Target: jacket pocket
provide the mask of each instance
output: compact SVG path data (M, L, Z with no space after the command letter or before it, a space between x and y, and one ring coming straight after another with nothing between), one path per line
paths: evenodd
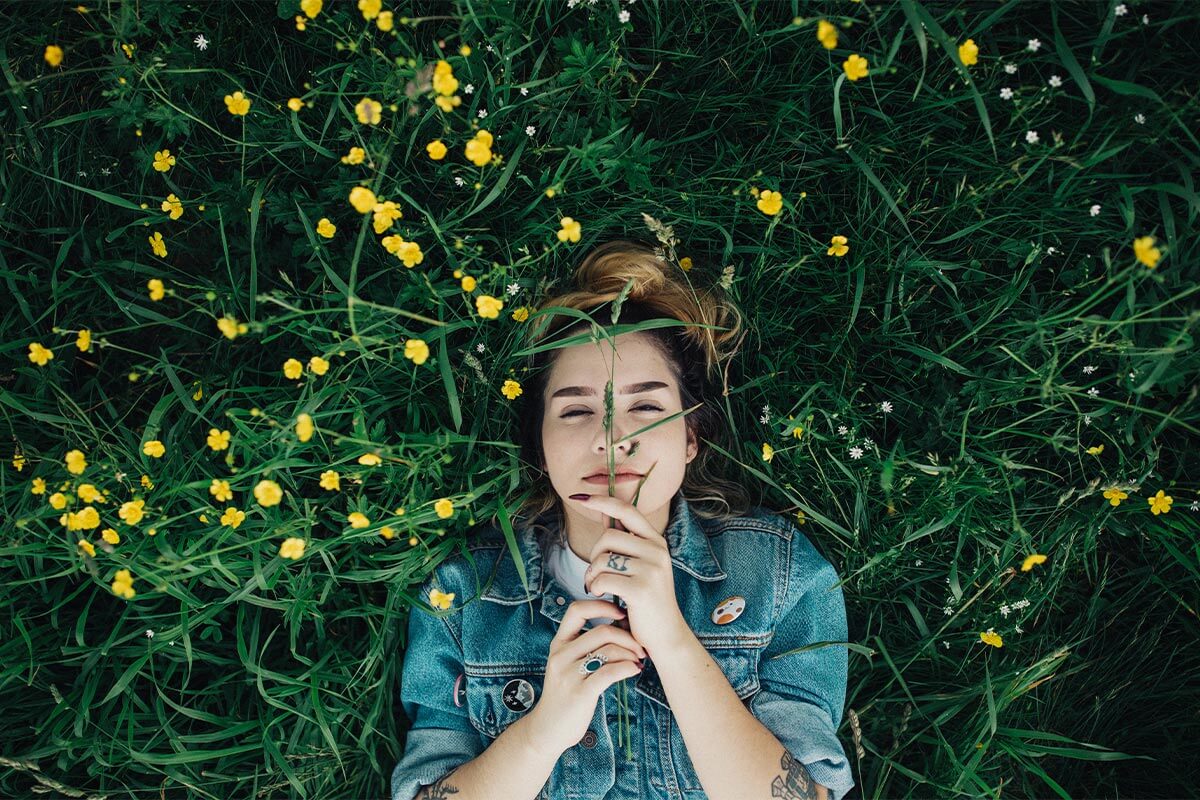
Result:
M658 770L651 770L650 779L652 784L667 791L668 796L677 797L671 789L676 788L681 792L702 792L702 787L673 712L665 711L665 724L659 726L660 762L665 770L670 765L673 769L675 787L670 787L664 775ZM759 657L762 651L761 647L710 648L706 644L709 654L725 675L731 686L744 704L760 689L758 671Z
M500 736L512 723L529 713L540 698L545 673L529 671L504 675L489 675L467 674L466 701L469 722L490 743Z

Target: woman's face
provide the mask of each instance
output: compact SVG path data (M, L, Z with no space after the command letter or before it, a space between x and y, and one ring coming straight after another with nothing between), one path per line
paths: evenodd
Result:
M619 443L618 439L681 410L680 390L665 359L646 334L634 332L617 335L615 357L612 342L589 343L563 348L550 370L545 389L542 439L545 467L566 511L568 530L594 529L603 524L602 514L568 498L573 493L608 494L608 481L595 483L584 480L589 475L608 472L604 393L609 374L613 376L613 411L612 430L614 471L631 470L643 476L654 467L642 487L636 507L663 533L667 524L671 500L682 484L686 467L698 452L697 442L682 417ZM615 495L632 503L638 480L616 481Z

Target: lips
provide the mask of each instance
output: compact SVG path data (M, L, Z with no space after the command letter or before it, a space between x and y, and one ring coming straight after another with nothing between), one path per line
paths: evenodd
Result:
M641 477L641 474L630 470L620 470L615 473L616 477L629 476ZM587 479L601 477L607 477L608 473L607 471L600 471L584 477Z

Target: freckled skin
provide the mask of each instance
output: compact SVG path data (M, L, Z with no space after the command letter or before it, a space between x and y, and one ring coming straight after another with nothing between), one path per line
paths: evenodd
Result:
M815 783L802 763L792 757L789 752L784 751L781 757L780 766L784 773L775 777L771 785L772 797L784 798L784 800L815 800L818 796Z

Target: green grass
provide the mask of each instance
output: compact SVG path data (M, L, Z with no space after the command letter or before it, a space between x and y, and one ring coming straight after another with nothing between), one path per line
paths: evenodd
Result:
M405 722L398 698L406 616L419 581L462 546L467 529L519 500L513 407L499 387L521 377L519 309L562 287L591 245L627 235L656 241L643 214L672 227L694 282L726 281L753 326L718 403L735 435L729 470L762 485L771 507L793 516L844 576L853 650L843 737L861 797L1170 797L1194 794L1198 592L1197 367L1197 9L1194 3L1106 2L610 2L473 2L396 4L394 36L365 21L354 2L333 0L299 33L296 3L87 2L7 4L0 9L0 101L1 453L0 795L261 797L382 797L402 748ZM407 269L346 198L361 183L403 210L388 233L418 243L424 260ZM460 107L442 113L423 70L444 57L459 82ZM68 530L59 517L82 508L81 482L104 493L96 529ZM490 131L499 161L479 168L463 155L476 127ZM285 378L284 361L327 359L326 374ZM1152 270L1134 258L1133 241L1152 235L1162 258ZM366 96L383 104L381 124L361 125L353 109ZM868 58L869 76L849 82L840 65L854 52ZM252 491L264 479L283 488L282 503L264 508ZM222 97L240 89L253 101L247 117L230 115ZM836 23L840 41L829 51L816 40L818 16ZM130 570L136 595L126 600L110 588L118 569ZM784 199L778 215L757 209L757 194L769 188ZM480 294L506 301L495 320L476 313ZM116 509L140 497L146 517L127 525ZM578 244L555 236L565 216L583 225ZM298 561L277 555L289 536L308 543ZM428 362L405 358L406 339L428 342ZM228 451L206 446L209 429L231 431ZM228 480L234 499L219 503L208 491L213 480ZM231 340L215 324L226 315L248 327ZM301 412L318 428L306 443L293 432ZM158 209L170 192L184 204L178 221ZM979 62L964 67L957 47L972 37ZM246 512L237 529L218 522L227 505ZM1161 490L1175 502L1156 516L1146 500ZM73 448L89 462L82 476L64 468ZM55 352L43 367L27 357L34 342ZM151 167L162 148L178 157L166 174ZM146 238L161 231L169 254L155 257ZM850 242L843 258L825 254L837 234ZM42 58L50 43L66 52L56 69ZM366 149L363 165L340 163L353 145ZM435 162L424 146L440 137L449 151ZM1116 508L1101 493L1116 485L1129 496ZM322 216L338 227L332 240L314 232ZM47 501L60 488L72 501L61 511ZM336 492L319 485L328 470L341 474ZM88 353L74 346L79 329L93 334ZM149 440L165 443L161 459L142 453ZM166 296L150 300L149 280L162 280ZM1022 572L1031 552L1048 560Z

